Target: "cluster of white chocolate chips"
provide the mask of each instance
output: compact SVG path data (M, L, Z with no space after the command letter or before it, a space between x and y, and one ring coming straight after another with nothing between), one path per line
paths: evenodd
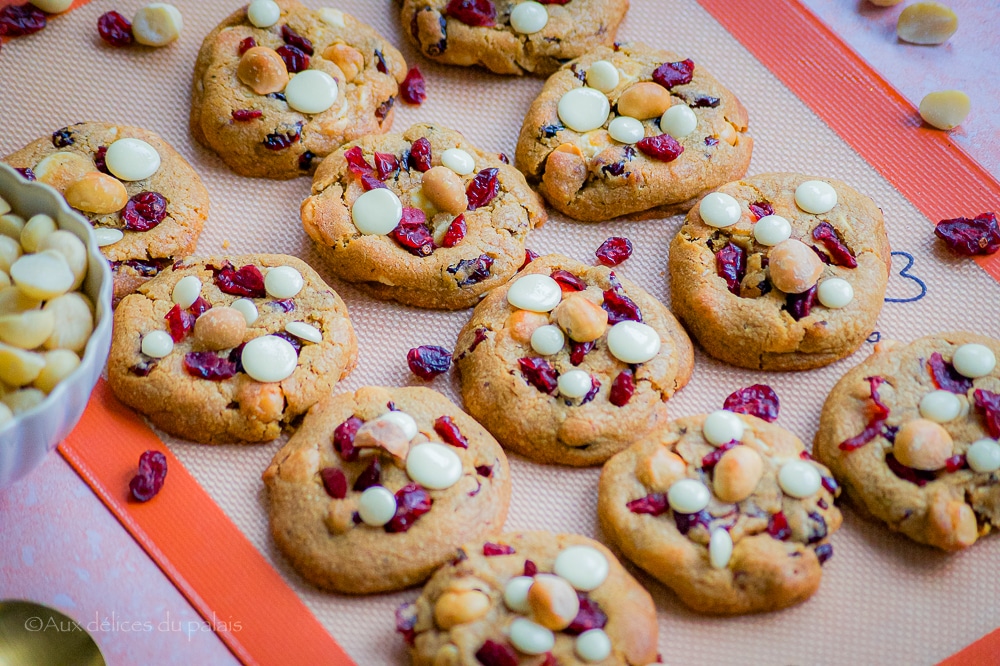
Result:
M791 238L791 224L785 217L772 214L760 218L753 226L754 239L761 244L772 248L768 254L771 281L779 291L790 294L799 294L807 291L819 282L815 296L823 306L832 309L844 308L854 300L853 286L843 278L831 277L819 281L825 265L811 248L800 240ZM725 228L737 223L742 217L741 203L732 196L722 192L713 192L702 199L699 209L701 219L706 225L716 228ZM816 215L827 213L836 206L838 200L836 190L824 181L811 180L798 184L794 194L796 205L805 212Z

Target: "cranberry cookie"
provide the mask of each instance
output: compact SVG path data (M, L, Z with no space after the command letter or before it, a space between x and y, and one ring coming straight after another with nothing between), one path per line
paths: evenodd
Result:
M476 422L438 392L418 387L389 389L368 387L327 399L311 410L296 433L276 456L262 477L269 490L271 533L277 545L306 579L324 589L361 595L399 589L424 581L436 568L452 558L459 545L500 533L507 513L511 489L508 464L500 445Z
M1000 370L996 365L1000 341L971 333L950 332L922 338L908 344L883 340L868 359L850 371L834 386L823 408L814 448L818 458L831 468L844 485L850 500L864 511L916 541L947 550L961 550L1000 525L1000 487L996 482L1000 461Z
M693 208L670 246L669 265L672 305L689 330L711 356L740 367L769 370L806 370L826 365L854 353L871 333L882 307L892 258L881 211L872 200L840 181L787 173L773 173L729 183L708 195Z
M354 368L357 355L357 342L343 302L306 263L289 256L264 254L179 261L121 301L115 312L113 340L108 363L109 383L116 396L171 434L204 443L260 442L277 438L283 427L307 410Z
M427 308L457 309L474 306L485 292L507 281L525 261L524 241L529 230L546 222L544 206L518 171L502 162L497 155L474 148L459 132L431 125L417 124L402 134L372 135L346 146L326 159L318 169L312 187L313 194L303 202L301 212L304 228L328 261L334 273L342 279L358 283L376 297Z
M750 161L753 142L746 132L748 115L739 100L700 66L675 54L634 43L611 48L600 47L567 64L550 77L529 110L521 130L516 153L517 166L553 207L569 216L584 221L601 221L646 210L645 217L661 217L689 208L700 195L745 174Z
M549 75L565 62L599 46L611 46L629 6L628 0L543 0L539 2L519 2L512 0L403 0L401 22L411 41L427 57L438 62L463 66L480 65L496 73L520 75L526 74Z
M232 170L243 176L288 179L312 173L318 161L343 144L368 134L384 132L391 126L393 104L407 67L400 53L370 27L334 8L309 9L296 0L255 0L228 17L205 38L195 66L190 121L191 132L200 143L215 151Z
M833 503L839 488L826 468L811 460L801 441L788 431L754 416L725 411L683 418L661 427L609 460L602 471L599 487L598 512L603 531L626 556L675 591L682 601L696 611L715 614L738 614L776 610L804 601L818 589L822 565L833 553L829 538L840 526L843 517Z
M157 135L144 129L108 123L86 122L62 128L8 156L3 160L21 171L27 178L46 183L60 192L71 206L80 211L94 226L98 243L111 264L114 280L114 297L116 302L180 257L193 252L207 216L209 205L208 193L197 174L183 157Z
M587 466L603 462L666 418L666 401L688 382L693 366L693 346L675 317L651 295L603 266L592 267L559 255L548 255L532 261L514 280L489 292L459 335L455 356L465 407L508 448L537 462Z
M539 532L504 533L495 541L470 543L459 550L457 558L434 573L415 603L405 604L397 610L397 630L405 637L414 666L437 664L565 666L593 663L642 666L656 661L658 629L652 598L603 545L580 535Z

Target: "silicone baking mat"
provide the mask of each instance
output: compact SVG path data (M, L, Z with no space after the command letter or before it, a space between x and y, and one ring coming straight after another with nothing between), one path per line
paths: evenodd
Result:
M1000 185L938 133L920 127L912 109L794 0L634 0L618 39L643 41L690 57L731 88L748 107L755 150L749 174L783 170L840 178L873 198L884 211L894 254L887 301L871 338L909 339L957 326L1000 337L1000 287L995 263L957 259L941 252L928 221L995 209ZM204 447L165 437L173 467L165 490L155 501L142 506L126 502L126 485L140 451L160 444L149 430L99 386L85 419L60 450L245 663L348 663L326 633L331 634L358 665L406 662L403 642L395 636L393 610L417 590L357 599L319 592L302 581L272 545L267 532L266 501L260 475L280 445ZM211 194L211 214L196 253L286 252L304 258L332 283L347 303L359 337L359 368L338 388L419 383L406 369L405 351L421 343L451 347L469 312L431 312L377 302L329 276L301 228L297 209L310 188L307 178L284 182L244 179L230 173L216 156L193 142L187 130L190 73L201 38L238 3L175 0L186 22L180 42L162 50L113 50L101 44L93 27L99 14L114 8L129 16L142 0L87 3L37 35L5 44L0 76L0 155L74 121L104 120L144 126L169 140L199 171ZM660 649L664 663L932 663L945 658L997 627L998 621L1000 539L990 537L963 553L949 555L919 546L847 511L819 592L805 604L779 613L727 619L694 616L664 587L633 569L656 599L660 621ZM482 147L512 153L523 114L544 82L434 65L416 54L399 31L397 2L344 0L337 6L370 24L395 43L428 79L428 99L421 107L396 106L395 130L423 120L454 127ZM669 403L674 417L714 410L733 389L755 383L771 384L783 399L779 423L811 443L824 395L839 377L871 351L870 343L854 356L824 369L798 374L752 372L727 367L697 352L693 381ZM507 528L578 532L601 539L594 512L599 471L537 466L511 455L514 490ZM627 235L637 250L619 271L668 303L665 250L681 222L680 216L644 222L575 223L554 214L549 224L529 236L529 248L592 261L594 249L609 235ZM428 384L458 401L455 378L448 374Z

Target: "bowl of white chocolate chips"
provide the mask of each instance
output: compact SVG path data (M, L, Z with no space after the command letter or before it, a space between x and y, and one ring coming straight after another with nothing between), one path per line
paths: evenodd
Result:
M0 162L0 489L26 475L69 434L80 418L106 362L110 346L112 277L107 262L99 251L90 223L71 209L51 186L26 180L14 169Z

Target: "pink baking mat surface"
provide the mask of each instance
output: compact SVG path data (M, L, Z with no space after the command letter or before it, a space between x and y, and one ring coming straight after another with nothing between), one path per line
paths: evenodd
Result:
M119 122L152 129L173 144L199 171L211 195L211 213L196 254L282 252L302 257L321 272L346 300L359 337L359 367L339 388L420 383L406 369L406 350L421 343L451 347L469 312L432 312L377 302L330 276L301 228L297 210L309 190L309 179L279 182L238 178L216 156L192 141L187 129L191 69L202 37L238 3L175 1L185 17L182 40L166 49L113 50L101 44L93 27L99 14L114 8L128 16L144 3L130 0L113 3L96 1L52 22L43 35L6 45L0 70L0 155L70 123L87 120ZM687 611L671 592L641 572L631 569L656 599L660 621L660 649L665 663L931 663L950 655L998 625L1000 540L989 537L966 552L948 555L915 544L845 510L845 526L833 539L835 557L825 566L823 585L809 602L779 613L724 619L700 617ZM755 150L749 173L793 171L842 179L873 198L884 211L894 254L888 297L873 337L909 340L941 330L961 327L1000 338L1000 286L974 263L945 256L934 241L929 221L715 22L694 0L634 0L618 39L643 41L690 57L735 91L748 109ZM302 581L273 546L267 529L266 496L259 476L281 445L204 447L165 437L172 450L252 543L269 559L325 627L360 665L405 662L403 642L394 635L394 608L418 595L416 590L359 599L319 592ZM479 71L438 66L419 58L399 31L397 2L347 0L336 5L377 29L399 47L410 64L418 64L428 80L428 100L418 108L397 104L394 129L401 130L416 122L434 122L458 129L479 146L512 154L523 114L542 86L542 80L503 78ZM730 368L697 352L693 381L669 403L674 417L716 409L733 389L756 383L770 383L782 398L780 424L811 443L824 397L835 380L872 350L868 343L855 356L826 368L801 374L762 373ZM600 539L595 513L598 469L545 468L511 456L514 491L507 528L577 532ZM680 216L644 222L574 223L554 213L549 223L529 236L529 247L592 262L594 249L609 235L625 235L635 244L635 255L617 270L669 304L665 275L667 247L682 220ZM457 382L449 374L428 384L459 403ZM225 559L205 536L205 556Z

